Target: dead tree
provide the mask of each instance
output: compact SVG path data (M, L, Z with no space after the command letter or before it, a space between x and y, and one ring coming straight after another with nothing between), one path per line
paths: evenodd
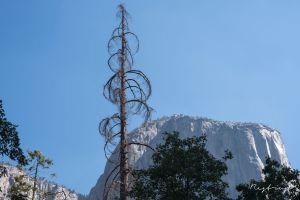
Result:
M127 200L128 192L130 167L128 161L128 147L131 145L141 145L149 147L148 145L137 142L129 141L127 134L127 122L129 117L133 115L142 115L145 125L149 119L152 109L146 104L151 94L151 85L149 80L143 72L132 68L134 63L133 55L138 51L139 47L138 37L132 32L130 30L128 26L128 14L123 5L119 5L119 10L117 15L120 20L119 27L115 28L108 43L108 50L110 57L108 60L108 65L113 74L104 87L103 94L106 99L118 107L118 112L109 117L102 120L99 125L100 134L105 137L105 145L104 150L108 161L114 163L114 167L111 171L106 180L103 195L103 199L109 199L114 190L118 189L121 200ZM112 153L112 148L118 155L118 159L114 161L109 158ZM128 45L131 44L135 44L134 47Z

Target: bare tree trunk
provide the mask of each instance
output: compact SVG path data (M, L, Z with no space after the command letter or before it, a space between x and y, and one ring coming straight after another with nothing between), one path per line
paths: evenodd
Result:
M119 196L120 200L128 200L129 190L129 180L130 168L128 158L129 145L139 145L151 148L149 145L136 141L129 140L127 136L127 121L129 116L136 115L141 115L144 120L144 125L149 120L152 108L148 106L147 101L151 94L151 85L149 80L143 72L132 68L134 60L133 55L139 50L139 43L138 38L134 33L129 30L127 19L128 14L123 5L119 5L118 17L120 17L121 21L117 28L115 28L108 43L108 50L110 57L108 60L108 65L112 72L114 72L113 76L108 80L104 86L103 94L105 98L118 107L118 112L113 115L102 120L99 125L100 134L104 137L106 141L104 146L104 150L106 158L115 165L107 177L104 186L103 199L106 200L116 196L115 191L119 189ZM116 142L120 142L120 147L118 151L119 157L118 163L111 160L107 154L107 152L113 152L109 147L115 147ZM135 42L136 46L132 48L129 47L128 41Z
M122 39L121 60L121 64L120 75L121 79L120 98L120 116L121 120L120 131L120 141L121 145L120 150L120 179L121 183L120 188L120 200L127 200L128 177L128 169L127 148L127 143L126 122L126 102L125 83L126 85L125 78L125 65L126 57L125 50L126 46L125 31L125 21L124 16L125 14L123 9L122 14Z
M34 182L33 189L32 200L36 199L35 198L36 190L37 181L38 169L39 163L38 162L40 161L37 161L37 162L34 175Z

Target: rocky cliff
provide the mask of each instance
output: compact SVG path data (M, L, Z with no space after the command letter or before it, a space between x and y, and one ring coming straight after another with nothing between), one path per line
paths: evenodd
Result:
M47 191L48 195L46 196L45 200L83 200L84 198L83 196L72 191L62 186L60 186L52 182L47 181L43 180L39 180L38 183L37 188L38 186L39 191ZM4 200L9 199L8 191L14 181L14 177L21 175L24 175L24 172L13 166L5 164L0 164L5 167L7 171L6 175L2 176L0 179L0 189L1 187L0 196L0 200ZM31 184L32 184L32 182L27 176L26 181Z
M141 127L134 130L129 136L131 140L146 143L154 147L163 142L163 133L175 131L179 132L181 138L196 136L203 134L207 134L207 148L216 158L220 158L224 156L224 150L229 149L235 158L227 162L228 168L228 174L224 179L230 186L228 193L233 197L237 195L235 188L237 184L246 182L251 179L262 179L262 169L264 165L265 157L269 156L274 159L285 165L289 164L284 145L279 132L271 127L262 124L250 123L227 122L217 121L205 118L184 116L182 115L175 115L171 117L165 117L151 122L145 127ZM129 149L129 160L131 164L137 168L146 168L152 163L151 159L152 151L140 146L135 146ZM114 166L113 163L107 162L104 173L101 175L96 184L91 190L89 196L89 200L101 200L102 196L105 179ZM118 154L112 154L112 160L116 160Z

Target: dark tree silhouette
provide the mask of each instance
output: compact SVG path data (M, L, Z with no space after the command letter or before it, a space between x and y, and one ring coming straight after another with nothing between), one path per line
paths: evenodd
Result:
M151 85L149 80L142 71L138 70L132 68L134 63L133 55L138 51L139 47L138 37L132 32L130 30L128 26L128 14L123 5L119 5L119 10L117 15L121 22L117 28L115 28L108 43L108 50L110 57L108 60L108 65L113 74L111 78L105 83L103 94L106 99L118 107L118 112L109 117L102 120L99 125L99 130L101 134L105 139L105 146L104 148L105 154L109 162L114 162L114 167L106 179L103 195L103 199L108 199L113 190L119 190L120 199L124 200L128 199L128 183L130 168L128 161L128 151L130 145L140 145L149 146L145 144L129 141L127 134L127 128L128 117L134 115L142 115L144 120L144 125L149 120L152 109L146 104L151 94ZM109 158L113 152L113 148L115 153L119 154L119 159L115 162ZM135 47L129 46L129 42L135 44Z
M0 155L1 157L5 157L5 156L11 159L12 160L16 161L21 165L25 165L26 163L26 159L21 148L20 147L20 141L17 130L16 129L17 126L8 121L5 115L4 108L3 110L2 100L0 100L0 151ZM0 165L0 177L6 173L6 170L4 166Z
M226 191L228 184L222 180L222 177L227 174L227 166L225 162L228 159L232 159L232 154L227 150L222 160L216 159L206 148L206 136L203 136L180 139L178 132L171 133L166 133L165 143L158 146L152 157L154 163L147 169L133 170L133 185L129 193L131 197L137 200L200 200L211 199L228 200L230 199Z
M0 157L7 157L12 160L17 161L19 165L25 165L27 162L22 150L20 147L20 141L17 130L16 129L17 126L8 121L5 115L5 112L3 108L2 101L1 99L0 101ZM0 165L0 178L7 175L7 170L5 166L1 164ZM2 188L0 186L0 192L2 192Z
M238 200L266 200L270 199L279 200L300 200L300 184L299 171L291 168L292 167L281 165L277 160L273 160L268 156L266 160L266 165L262 171L264 175L263 180L251 180L247 183L238 185L236 188L239 193Z

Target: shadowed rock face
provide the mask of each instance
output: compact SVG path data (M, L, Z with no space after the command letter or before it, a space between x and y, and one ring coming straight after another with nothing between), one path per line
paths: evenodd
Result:
M49 194L45 200L84 200L84 196L81 195L67 189L52 182L41 180L40 179L37 186L40 190L49 192ZM0 200L4 200L9 199L7 193L10 187L13 183L14 181L14 177L21 175L24 175L24 172L12 166L4 164L0 164L5 167L7 171L7 175L1 177L0 180L0 187L2 191L0 191ZM32 181L28 178L26 179L28 183L32 183Z
M207 149L217 158L221 159L224 155L224 151L228 149L232 152L234 159L227 161L228 171L228 175L223 179L228 182L230 187L228 191L231 197L236 197L237 193L235 189L236 185L249 181L251 179L262 179L262 169L264 165L265 157L269 156L274 159L285 165L289 165L289 163L284 146L279 131L262 124L248 123L238 123L217 121L205 118L193 117L178 115L173 116L161 118L150 123L145 127L138 128L130 133L130 138L135 141L138 141L149 144L153 147L163 142L163 134L161 133L176 131L180 133L180 137L184 138L206 134L207 136ZM136 168L147 168L152 162L151 158L152 152L144 147L138 146L134 146L130 148L129 161ZM91 190L89 196L89 200L101 200L105 180L114 164L107 162L104 173L101 175L96 184ZM117 159L117 153L112 155L112 159Z

